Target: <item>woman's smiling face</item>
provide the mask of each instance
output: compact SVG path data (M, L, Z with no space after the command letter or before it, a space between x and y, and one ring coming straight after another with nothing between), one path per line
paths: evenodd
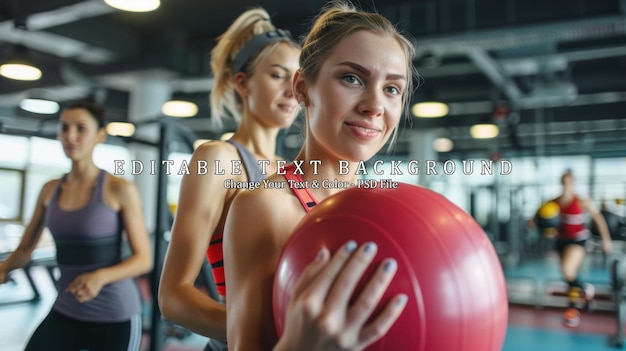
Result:
M407 81L406 57L403 48L394 38L365 30L360 30L342 39L321 65L319 73L314 82L305 83L305 92L307 107L308 140L313 148L327 154L331 158L347 160L355 162L371 158L382 148L398 125L403 109L403 96Z

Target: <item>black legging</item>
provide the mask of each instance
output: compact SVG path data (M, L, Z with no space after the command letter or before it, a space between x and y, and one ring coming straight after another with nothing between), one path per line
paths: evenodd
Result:
M37 328L26 346L25 351L138 351L140 346L142 328L140 315L134 316L129 320L122 322L89 322L77 320L66 316L53 310L48 315Z
M561 256L562 256L564 251L567 246L572 245L577 245L581 246L585 249L587 239L575 240L571 240L557 239L555 242L555 248L560 257Z

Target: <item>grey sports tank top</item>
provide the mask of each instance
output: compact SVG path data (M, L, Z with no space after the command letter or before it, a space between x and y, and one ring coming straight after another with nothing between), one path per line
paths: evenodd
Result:
M248 176L248 181L260 181L266 178L266 175L263 174L255 156L247 149L243 146L235 141L228 140L226 141L236 147Z
M137 286L133 279L127 279L104 286L97 297L90 301L81 303L76 300L73 295L65 291L67 287L78 275L121 262L122 229L123 225L120 213L113 210L105 202L102 194L106 172L101 170L94 185L90 200L83 208L68 211L60 209L58 204L63 182L65 182L66 176L62 178L52 197L46 212L45 223L54 238L57 250L57 260L61 275L57 282L58 296L52 308L65 315L79 320L103 322L116 322L128 320L132 316L140 312L140 298Z

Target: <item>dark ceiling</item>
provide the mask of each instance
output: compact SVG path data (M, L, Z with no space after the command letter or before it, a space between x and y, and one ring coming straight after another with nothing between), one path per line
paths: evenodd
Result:
M408 153L415 130L429 130L452 138L456 148L440 157L482 156L496 152L504 156L586 154L598 157L626 156L626 0L473 0L407 1L361 0L363 8L376 9L415 37L418 52L415 61L423 81L412 100L436 99L450 104L450 115L437 119L413 119L402 134L396 153ZM32 59L43 68L44 78L35 82L19 82L0 77L0 122L24 124L35 117L17 108L20 99L35 93L60 101L94 96L106 105L112 119L128 120L130 84L147 73L171 74L173 94L199 103L200 111L197 116L184 121L200 138L214 138L223 132L209 124L208 94L211 86L208 58L216 37L246 8L260 5L267 9L276 25L300 37L325 0L296 1L292 0L251 1L165 0L157 11L149 13L127 13L112 9L99 0L0 0L0 59L5 60L18 44L26 46ZM502 131L495 140L474 140L469 135L469 126L480 121L496 122ZM497 115L492 112L499 107L506 112ZM27 31L15 29L16 25L26 25Z

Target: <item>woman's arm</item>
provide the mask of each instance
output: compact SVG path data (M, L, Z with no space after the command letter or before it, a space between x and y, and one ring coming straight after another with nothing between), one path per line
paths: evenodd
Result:
M172 230L172 236L165 259L160 282L159 297L159 304L165 318L196 333L220 340L226 340L226 307L208 296L195 287L195 282L202 267L211 238L219 224L226 203L227 191L224 185L224 180L231 177L228 171L223 177L212 170L213 160L229 160L238 158L236 151L227 148L231 146L220 142L202 144L194 153L190 162L190 173L183 178L176 215ZM208 168L206 174L199 173L197 161L206 161Z
M604 217L598 209L594 206L593 202L589 199L582 200L583 207L590 215L595 224L602 239L603 247L603 251L606 253L610 253L612 249L612 241L609 230L608 231L608 226Z
M58 180L53 180L44 185L39 195L33 215L22 236L20 243L13 253L4 261L0 265L0 284L7 282L9 272L15 269L20 268L30 262L32 253L36 247L45 226L44 222L45 220L46 203L58 183Z
M131 250L131 256L119 263L80 275L67 287L67 291L75 295L78 301L84 302L95 298L105 285L125 279L136 277L149 271L152 266L152 258L147 231L144 222L141 206L140 196L135 184L119 178L113 178L111 182L111 186L121 206L120 210L125 232L126 232Z
M272 304L272 292L274 272L282 246L285 229L281 230L280 223L292 221L286 204L280 201L281 197L277 190L258 189L252 192L244 191L235 198L228 214L224 234L224 264L227 284L228 344L231 351L271 350L278 340L274 326Z

